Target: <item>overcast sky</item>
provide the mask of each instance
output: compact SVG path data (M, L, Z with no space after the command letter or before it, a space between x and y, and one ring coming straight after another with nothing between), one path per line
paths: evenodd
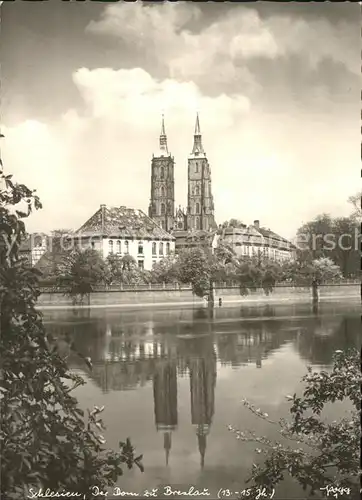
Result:
M45 208L30 219L28 227L30 231L48 231L55 228L77 228L96 211L101 203L147 209L150 195L150 163L153 151L157 151L161 113L164 112L169 149L175 158L176 205L187 205L187 156L191 152L196 111L199 111L203 143L211 166L217 223L233 217L250 224L254 219L287 237L292 237L299 226L323 211L344 216L351 211L346 199L360 188L360 6L352 3L284 3L263 2L254 4L210 3L171 3L154 5L135 3L50 2L16 2L2 5L1 48L2 74L2 131L6 137L1 147L6 172L15 174L17 180L37 189Z

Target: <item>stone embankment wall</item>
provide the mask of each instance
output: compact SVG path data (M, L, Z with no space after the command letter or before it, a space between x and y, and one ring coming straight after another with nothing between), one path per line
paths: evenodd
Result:
M137 305L150 305L155 304L159 305L184 304L202 304L206 301L193 295L190 288L174 290L165 289L153 290L118 290L93 292L90 297L89 305L102 307L111 306L115 307ZM312 294L311 288L305 287L277 286L271 294L267 296L264 291L259 289L251 290L247 296L240 296L238 287L219 288L215 289L215 303L221 297L224 304L236 302L242 303L259 301L273 303L288 301L292 302L299 301L310 301ZM339 284L320 286L320 301L337 300L361 300L361 286L357 284ZM72 307L71 299L58 292L46 292L41 294L38 300L38 307ZM88 302L86 298L83 305L88 306Z

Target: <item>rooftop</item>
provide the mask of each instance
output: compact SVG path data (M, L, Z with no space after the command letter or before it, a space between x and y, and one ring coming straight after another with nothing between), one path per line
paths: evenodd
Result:
M175 240L173 236L164 230L141 210L137 209L128 208L124 206L118 207L108 207L102 204L100 207L87 222L77 230L75 235L83 237L92 236L111 236L127 239L150 239Z

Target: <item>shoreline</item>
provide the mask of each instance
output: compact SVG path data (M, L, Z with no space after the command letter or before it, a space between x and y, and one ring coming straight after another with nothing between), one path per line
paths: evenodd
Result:
M191 306L203 307L207 308L208 306L207 302L197 301L178 301L176 302L168 301L162 302L146 302L142 303L136 302L132 303L128 302L127 303L76 305L69 304L59 305L45 305L40 304L35 307L39 310L44 310L91 309L106 309L150 307ZM239 299L223 299L221 308L222 307L227 304L236 305L243 305L247 303L272 303L276 304L283 303L299 303L303 302L312 305L312 300L305 297L271 298L270 297L260 298L244 297ZM329 302L335 302L336 300L345 301L361 302L361 295L341 295L322 297L318 304ZM214 308L219 308L219 306L216 299L214 303Z

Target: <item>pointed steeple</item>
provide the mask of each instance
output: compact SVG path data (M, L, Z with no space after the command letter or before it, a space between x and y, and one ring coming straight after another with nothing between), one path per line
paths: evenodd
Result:
M160 156L167 156L169 155L168 151L167 142L167 138L165 130L164 117L163 113L162 116L161 130L159 142L160 148Z
M170 450L171 450L172 442L172 438L171 431L169 431L164 433L164 446L166 461L166 466L168 466Z
M197 431L198 447L200 455L200 462L201 468L204 468L205 456L207 444L207 435L209 430L207 425L201 425L203 424L199 425Z
M194 135L201 135L199 120L199 116L197 112L195 131Z
M194 142L193 147L192 154L195 155L205 154L202 144L201 135L200 125L199 120L199 116L197 112L196 120L194 136Z

